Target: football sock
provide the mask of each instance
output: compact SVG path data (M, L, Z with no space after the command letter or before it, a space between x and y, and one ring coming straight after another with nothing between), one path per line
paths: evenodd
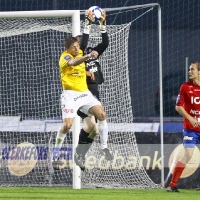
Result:
M66 136L67 135L61 132L63 131L59 130L57 133L56 139L55 146L53 150L53 156L59 156L59 152L62 146L64 140Z
M171 187L177 186L176 185L185 167L185 164L184 164L179 161L178 161L175 166L171 181L172 182L168 185Z
M83 145L82 146L82 156L84 157L91 146L94 140L95 139L87 138L87 144Z
M76 148L76 153L80 155L81 153L82 155L83 150L83 146L87 144L88 143L88 139L89 133L85 132L84 129L81 129L79 136L78 146Z
M99 131L99 133L101 141L101 149L107 148L108 133L108 128L107 121L105 120L101 121L98 121Z

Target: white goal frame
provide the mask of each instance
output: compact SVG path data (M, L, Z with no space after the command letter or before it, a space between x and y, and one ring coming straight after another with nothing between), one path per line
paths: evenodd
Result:
M163 91L162 76L163 72L162 71L162 14L160 4L156 3L149 3L151 4L146 4L140 5L123 7L109 8L103 8L106 12L113 11L118 11L123 10L140 8L157 7L158 11L158 38L159 60L159 89L160 107L160 124L161 146L161 167L162 165L161 174L161 184L164 185L164 140L163 131L164 133L163 126L163 120L164 122L163 115ZM82 12L79 14L83 14L86 12Z
M80 34L80 29L81 25L80 16L81 15L85 13L85 11L81 10L50 10L48 11L24 11L4 12L0 12L0 18L49 18L56 17L54 18L61 17L71 17L72 19L72 36L75 36ZM152 4L147 4L132 6L125 7L109 8L102 8L106 11L110 11L125 10L130 9L141 8L157 6L158 10L158 24L159 56L159 77L160 105L160 124L161 144L161 163L162 167L161 174L161 184L165 185L164 184L164 164L163 131L163 104L162 83L162 37L161 32L162 34L161 21L161 8L159 4L155 3L150 3ZM75 117L73 125L73 151L76 146L77 146L78 142L79 135L80 129L80 117ZM81 189L81 172L79 167L75 165L73 165L73 189Z

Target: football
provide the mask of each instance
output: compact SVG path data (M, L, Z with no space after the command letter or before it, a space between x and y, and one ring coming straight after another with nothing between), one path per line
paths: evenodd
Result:
M102 9L98 6L93 6L88 9L91 10L95 17L94 23L95 22L99 21L102 14Z

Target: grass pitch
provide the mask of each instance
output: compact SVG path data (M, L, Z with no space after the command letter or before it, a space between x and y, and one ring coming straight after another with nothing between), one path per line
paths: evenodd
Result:
M167 192L163 189L152 189L148 190L142 189L87 189L75 190L67 188L54 188L56 187L49 188L37 187L39 188L31 187L0 187L0 199L13 200L132 200L130 199L137 200L189 200L191 199L196 200L200 200L200 190L186 190L180 189L180 193L171 193Z

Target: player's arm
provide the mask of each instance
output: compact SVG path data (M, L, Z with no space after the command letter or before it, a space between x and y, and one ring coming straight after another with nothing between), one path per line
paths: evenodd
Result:
M189 120L189 121L193 119L193 117L187 113L184 107L180 106L176 106L175 108L178 113L183 117Z
M85 15L85 24L84 31L81 38L80 43L80 49L84 51L86 48L88 44L89 36L91 25L94 20L94 16L91 10L86 10Z
M184 107L183 107L185 104L185 98L184 100L185 94L185 86L183 83L180 88L180 90L176 100L176 104L175 109L181 116L187 119L190 119L191 116L186 112Z
M86 48L88 43L89 38L89 34L84 32L82 35L80 42L80 48L83 52Z
M95 80L95 76L93 72L87 71L86 72L86 76L91 78L91 80Z
M68 62L68 66L75 66L80 64L84 62L88 59L93 57L94 58L98 57L97 56L96 52L94 51L93 51L89 54L87 54L79 58L74 58L76 59L71 58Z
M196 120L198 119L196 119L190 115L185 111L184 107L180 106L176 106L176 108L175 108L178 113L189 121L191 125L195 128L196 128L200 126L200 123Z
M99 56L105 51L109 44L109 39L106 29L106 13L103 9L101 19L99 21L100 27L102 38L102 42L95 47L93 49L97 51L99 54Z
M109 44L109 40L107 32L101 33L102 35L102 43L98 44L96 47L92 48L99 53L99 56L105 51Z

